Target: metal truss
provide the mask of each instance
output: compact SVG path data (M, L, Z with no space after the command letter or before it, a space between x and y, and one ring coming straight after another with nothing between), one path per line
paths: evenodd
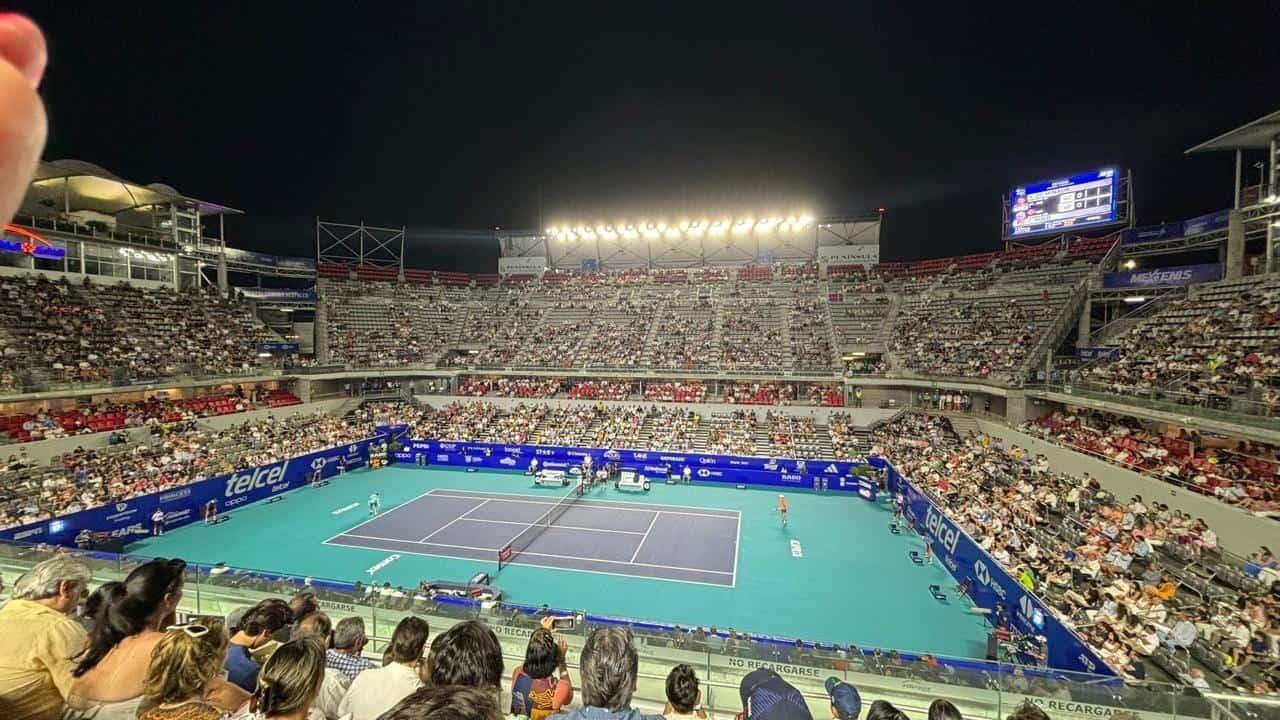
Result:
M403 272L405 228L389 228L370 226L362 223L355 225L323 221L317 217L316 231L317 262L350 265L363 265L396 268L398 272Z

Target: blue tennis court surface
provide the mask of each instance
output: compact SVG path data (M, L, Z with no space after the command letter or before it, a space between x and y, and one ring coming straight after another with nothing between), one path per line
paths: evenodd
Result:
M983 658L986 628L963 600L936 601L928 585L939 584L950 596L954 582L941 565L914 565L908 553L924 551L916 536L890 534L888 508L848 494L788 493L791 523L783 529L776 512L777 491L697 483L690 485L655 485L648 494L627 493L608 486L588 491L496 576L495 583L512 602L605 614L824 641ZM279 496L279 502L234 508L224 524L208 526L199 523L132 544L129 552L306 576L412 588L422 580L464 581L478 572L495 572L498 550L562 499L568 488L538 486L521 473L396 466L348 473L319 488L304 487ZM366 500L373 491L382 495L383 514L370 519Z
M513 564L728 586L735 586L740 516L739 511L636 503L587 498L579 499L511 560ZM542 498L519 494L435 489L326 540L325 544L421 555L496 562L499 551L558 504L558 498Z

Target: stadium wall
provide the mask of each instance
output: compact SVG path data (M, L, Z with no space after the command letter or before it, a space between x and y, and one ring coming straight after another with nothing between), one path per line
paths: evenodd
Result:
M285 418L303 414L325 413L339 415L347 410L346 405L358 405L360 401L346 398L335 398L277 408L267 408L239 413L203 418L198 421L204 429L220 430L269 417Z
M52 439L7 446L8 454L16 454L20 449L26 451L31 461L41 465L49 464L56 457L72 452L78 447L89 449L108 447L108 440L114 431L97 433ZM149 437L148 428L128 428L123 430L133 442L143 442Z
M604 449L598 448L410 439L402 450L393 453L394 462L413 464L421 461L425 464L517 472L526 470L535 458L542 469L566 469L580 465L589 456L597 469L608 462L617 462L624 468L632 467L655 480L665 474L679 475L686 466L691 468L694 481L814 489L824 480L828 490L856 493L870 501L875 501L877 495L874 483L853 473L856 468L865 465L865 461L802 460L661 450ZM388 426L386 432L395 434L396 426Z
M1140 495L1147 501L1157 500L1204 520L1218 533L1220 545L1233 553L1246 555L1262 545L1275 546L1277 530L1276 521L1256 515L1214 499L1035 437L995 422L978 420L979 426L984 433L1000 438L1007 444L1014 444L1046 456L1054 470L1079 475L1086 473L1097 478L1104 488L1122 500L1126 500L1134 495Z

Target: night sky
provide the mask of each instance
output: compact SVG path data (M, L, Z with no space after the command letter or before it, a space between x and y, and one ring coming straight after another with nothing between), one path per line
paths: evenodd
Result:
M409 227L409 266L493 272L497 247L427 241L418 234L425 228L542 227L554 220L612 218L740 209L810 209L817 214L856 214L887 207L881 258L901 261L998 247L1001 194L1013 185L1112 164L1132 169L1140 224L1189 217L1230 205L1233 163L1231 155L1184 157L1184 149L1276 109L1280 46L1263 34L1280 12L1275 3L882 3L726 5L635 3L344 3L336 7L298 3L87 3L17 3L46 29L52 55L43 89L52 125L45 157L86 159L138 183L167 182L186 194L246 210L227 225L232 246L284 254L314 255L313 218Z

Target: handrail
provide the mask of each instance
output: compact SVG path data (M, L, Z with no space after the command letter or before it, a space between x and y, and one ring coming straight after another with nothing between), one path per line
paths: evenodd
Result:
M1232 396L1215 396L1230 403L1228 409L1218 410L1206 405L1207 397L1178 391L1154 388L1148 391L1149 395L1138 393L1120 393L1105 385L1089 381L1062 384L1051 383L1040 386L1045 391L1091 398L1101 401L1193 416L1203 419L1234 423L1270 430L1280 430L1280 417L1275 408L1265 403L1247 400Z

